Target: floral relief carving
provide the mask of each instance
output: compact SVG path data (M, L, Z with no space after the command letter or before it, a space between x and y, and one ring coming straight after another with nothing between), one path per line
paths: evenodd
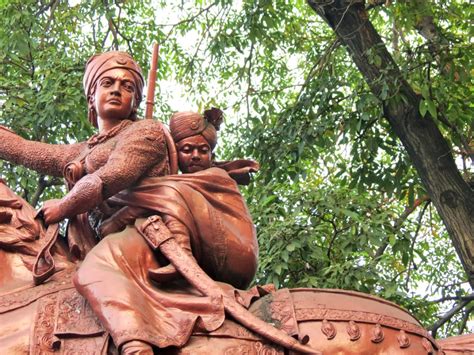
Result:
M319 309L306 308L304 309L296 309L295 312L297 321L321 320L325 319L333 321L351 321L362 323L368 323L377 324L391 328L404 330L404 331L420 335L427 338L431 338L428 332L420 326L416 324L407 322L394 317L369 312L355 311L350 311L350 310L342 312L340 310L328 309L323 310Z
M72 276L75 271L74 269L70 269L61 274L55 275L54 279L51 280L44 284L34 287L27 289L0 296L0 314L25 306L43 297L61 290L70 289L75 288L71 282Z
M57 294L51 294L41 299L38 303L37 312L34 321L32 335L30 343L30 354L35 355L42 355L53 354L56 350L60 348L60 340L54 336L53 332L54 326L54 319L57 311L56 304L58 296Z
M58 337L62 334L66 335L70 334L87 335L101 334L105 331L103 327L84 298L74 289L62 291L58 294L57 309L57 316L55 324L55 333Z

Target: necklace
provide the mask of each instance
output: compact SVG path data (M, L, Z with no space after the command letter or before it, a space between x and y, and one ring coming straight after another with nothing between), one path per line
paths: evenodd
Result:
M90 138L88 139L87 143L89 148L91 148L115 136L121 131L125 128L132 124L132 120L124 119L117 125L111 129L106 131L107 132L101 132L94 135Z

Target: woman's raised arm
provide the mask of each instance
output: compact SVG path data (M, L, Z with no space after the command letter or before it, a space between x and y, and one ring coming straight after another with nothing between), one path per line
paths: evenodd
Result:
M87 146L85 142L73 144L50 144L27 140L19 136L12 131L5 127L0 126L0 159L6 160L15 164L19 164L43 174L59 177L63 175L64 166L78 156Z

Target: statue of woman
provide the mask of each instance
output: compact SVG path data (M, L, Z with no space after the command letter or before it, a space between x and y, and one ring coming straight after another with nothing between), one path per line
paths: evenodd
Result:
M161 124L151 120L136 121L136 111L142 96L143 80L140 68L129 55L121 52L108 52L91 58L86 65L84 87L89 107L89 120L99 129L99 133L84 142L69 145L57 145L28 141L5 128L0 129L0 138L5 144L0 147L0 158L31 168L43 174L66 177L69 191L62 199L47 201L42 208L43 219L48 225L66 218L70 220L67 235L69 247L75 257L81 259L88 253L74 280L77 289L90 303L94 311L123 353L152 353L152 347L183 346L194 329L211 331L221 326L225 318L223 297L204 296L178 276L146 234L139 230L145 219L138 218L133 226L134 218L158 214L164 219L165 227L189 254L193 256L205 272L215 280L224 282L221 287L238 298L240 303L248 305L253 292L245 294L234 289L248 287L256 271L258 250L254 226L234 179L248 178L248 171L255 167L238 161L211 167L211 155L217 139L216 129L210 121L195 113L182 113L174 116L171 123L172 134L177 144L180 167L185 174L163 177L169 173L168 148L169 142ZM99 221L109 217L100 229L103 233L107 227L124 216L128 224L122 232L109 235L97 245L89 223L95 215Z
M72 217L68 233L69 248L77 258L82 259L96 242L87 217L84 213L89 212L100 215L100 208L103 201L120 191L133 185L141 178L168 175L169 168L166 141L161 123L151 120L137 120L137 109L141 101L144 82L140 67L127 53L112 51L93 56L87 62L83 82L88 104L88 120L100 131L87 141L74 144L48 144L25 140L7 129L0 129L0 139L3 143L0 148L0 158L22 165L44 174L55 176L65 176L70 190L62 199L46 201L42 209L42 214L46 224L51 224Z
M138 218L133 227L135 218L158 213L166 226L180 244L214 280L226 282L220 286L234 293L233 287L247 288L256 273L258 248L253 223L236 183L225 169L213 167L212 152L217 142L217 130L221 115L215 115L216 111L210 110L204 116L193 112L175 113L170 120L171 134L176 143L179 167L184 174L142 179L139 184L116 195L109 201L112 206L125 206L103 224L101 230L105 234L127 227L121 232L108 235L88 254L78 271L74 280L77 289L90 303L95 313L112 336L114 342L124 354L133 353L152 354L152 345L162 348L170 346L184 346L193 330L211 331L217 329L225 319L222 300L203 296L183 280L176 277L171 266L160 256L156 245L137 230L144 220ZM237 161L219 165L229 170L236 179L244 177L257 168L256 162Z

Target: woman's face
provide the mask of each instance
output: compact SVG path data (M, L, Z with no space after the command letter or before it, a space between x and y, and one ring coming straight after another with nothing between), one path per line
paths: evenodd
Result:
M178 157L179 168L184 173L193 173L207 169L211 167L211 147L203 136L199 135L186 138L177 143Z
M135 83L134 77L127 69L116 68L107 71L101 75L97 81L96 91L94 97L96 110L98 117L104 120L122 120L130 117L135 104L135 94L137 89Z

